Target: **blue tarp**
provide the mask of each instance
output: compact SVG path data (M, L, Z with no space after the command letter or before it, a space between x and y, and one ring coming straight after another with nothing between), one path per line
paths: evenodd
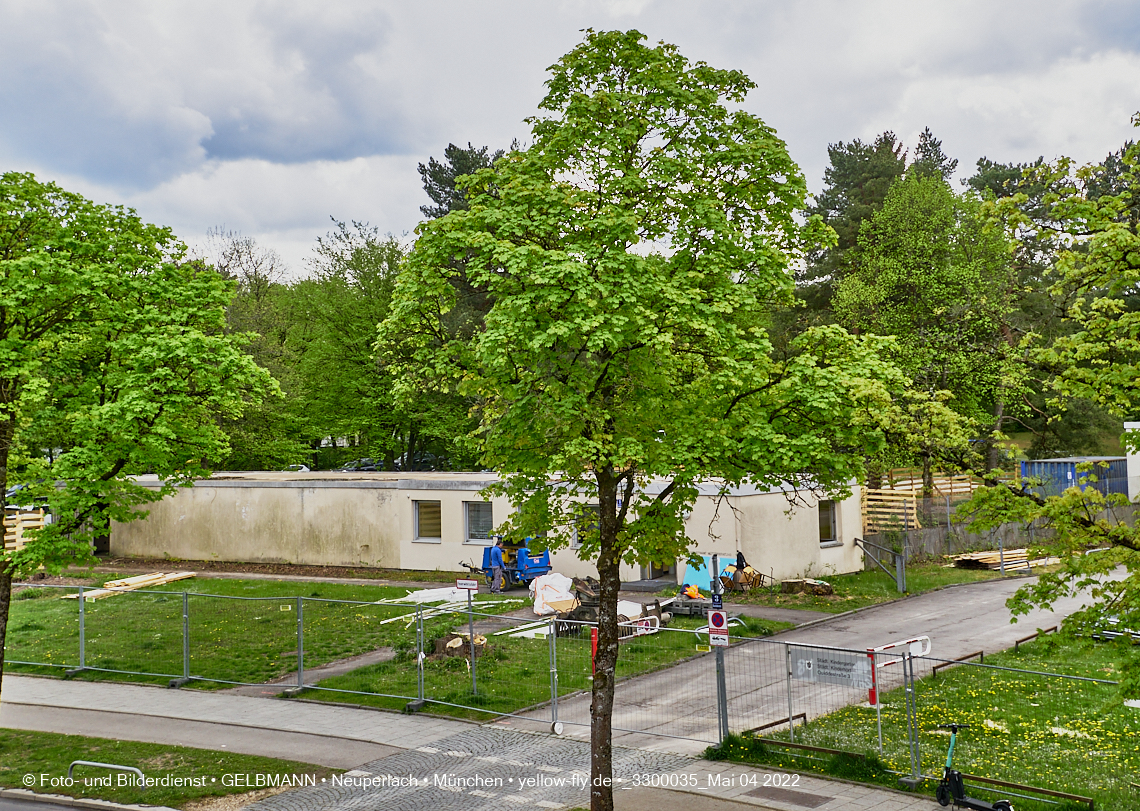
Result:
M684 583L695 585L701 589L711 590L711 580L710 573L712 566L711 555L703 555L701 564L695 566L688 563L684 578ZM728 555L721 555L719 559L720 574L723 574L726 567L736 565L736 554Z

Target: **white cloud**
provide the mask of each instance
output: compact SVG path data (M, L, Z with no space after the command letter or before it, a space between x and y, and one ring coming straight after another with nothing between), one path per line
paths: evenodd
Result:
M407 2L272 0L258 2L106 0L62 3L0 0L0 161L5 168L30 168L101 201L134 204L145 218L171 225L187 240L200 239L211 225L237 229L280 251L296 269L315 237L328 231L328 217L363 220L400 235L414 228L424 202L415 165L452 142L501 147L528 134L522 119L536 111L549 65L581 40L581 28L636 27L651 39L675 42L689 58L744 71L759 85L745 105L777 128L817 190L827 161L826 144L894 129L911 147L928 124L967 176L978 156L1018 161L1069 154L1082 161L1097 160L1135 134L1127 120L1140 106L1135 79L1140 73L1140 10L1125 0L991 2L943 0L908 6L889 0L784 2L660 0L511 0Z

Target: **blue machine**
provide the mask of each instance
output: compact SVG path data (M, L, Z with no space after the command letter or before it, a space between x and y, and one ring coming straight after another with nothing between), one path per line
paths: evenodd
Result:
M536 556L532 555L525 543L521 545L505 543L503 548L505 588L518 585L528 586L531 581L552 571L549 549ZM491 581L491 547L486 547L483 554L482 572L489 584Z

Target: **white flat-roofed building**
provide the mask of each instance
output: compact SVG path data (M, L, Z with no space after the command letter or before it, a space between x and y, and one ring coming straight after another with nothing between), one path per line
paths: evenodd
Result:
M148 517L112 527L111 553L117 556L198 560L280 563L458 571L466 561L479 566L493 530L512 510L506 498L485 499L480 492L497 478L488 472L326 472L219 472L149 506ZM792 509L782 489L732 488L722 496L718 484L704 484L685 525L697 551L735 557L739 550L756 570L777 577L818 576L862 570L862 551L852 543L861 528L859 492L840 502L811 500ZM553 569L568 576L597 576L593 562L579 559L573 547L552 553ZM661 566L622 566L623 581L670 575L683 582L685 565L670 561Z

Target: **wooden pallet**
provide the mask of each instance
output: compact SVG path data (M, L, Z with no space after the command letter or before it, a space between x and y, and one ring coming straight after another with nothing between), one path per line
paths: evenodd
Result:
M41 528L46 524L45 513L43 509L31 510L6 511L4 518L4 535L3 552L15 552L23 548L30 539L25 535L29 530Z
M937 473L933 477L933 489L935 497L943 497L949 495L968 495L983 485L981 479L966 475L953 475ZM914 468L891 469L885 477L888 490L917 491L920 495L923 488L922 471Z
M158 586L184 579L195 577L196 572L183 572L166 573L158 572L112 581L107 581L102 588L85 591L83 596L85 600L95 600L134 590ZM77 599L79 594L69 594L62 597L64 599Z
M863 520L863 531L865 535L878 533L884 530L919 529L917 493L913 491L891 490L863 488L861 496L861 508Z

